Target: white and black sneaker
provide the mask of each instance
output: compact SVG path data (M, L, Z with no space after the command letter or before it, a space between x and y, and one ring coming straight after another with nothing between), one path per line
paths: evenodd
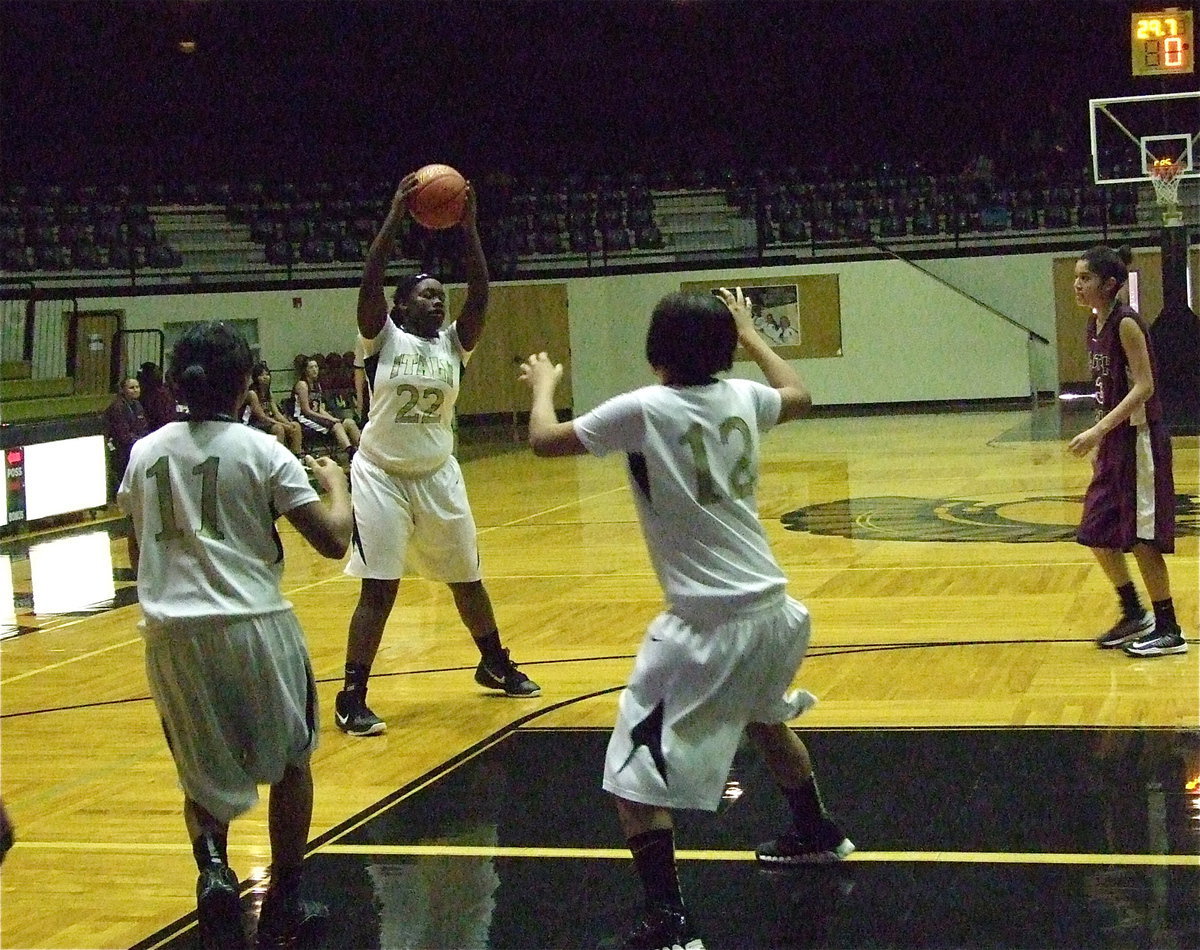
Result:
M792 829L772 840L759 845L756 849L757 860L764 865L781 867L785 866L834 863L842 860L855 850L855 846L844 834L838 825L829 817L822 817L812 829L805 831Z
M365 692L360 690L343 690L338 693L335 700L335 723L340 730L348 735L363 737L383 734L387 728L386 723L371 711L365 704Z
M1095 639L1096 646L1102 649L1108 649L1122 647L1153 632L1155 625L1155 620L1153 612L1145 612L1141 617L1124 618L1116 623L1113 627Z
M1181 629L1177 627L1173 630L1163 633L1153 629L1147 634L1127 644L1124 648L1124 653L1129 656L1136 657L1152 657L1187 653L1188 646L1182 635Z
M482 659L476 669L474 678L479 685L489 689L503 691L506 696L520 698L529 698L539 696L541 691L539 686L516 667L509 657L509 651L504 649L502 663L492 666Z

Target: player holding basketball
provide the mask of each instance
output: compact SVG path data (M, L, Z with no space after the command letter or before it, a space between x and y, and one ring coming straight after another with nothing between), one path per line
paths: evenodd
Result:
M349 626L344 688L336 697L337 727L352 736L382 734L387 726L366 704L368 677L395 600L408 554L423 576L448 584L459 614L482 656L474 675L478 684L513 697L537 697L541 689L515 666L500 639L490 598L481 578L476 528L453 447L452 419L462 371L484 328L490 278L476 222L476 198L470 188L460 228L466 244L467 295L458 318L445 327L445 289L440 281L424 273L400 281L389 313L384 291L386 265L418 179L412 174L402 179L387 216L368 253L359 292L357 318L372 409L350 470L356 531L346 573L361 579L360 597Z
M174 347L169 380L189 408L189 420L168 423L137 442L117 496L121 509L130 515L137 544L138 597L142 610L147 676L185 795L184 814L199 872L197 891L199 927L205 948L244 948L238 880L227 861L228 823L257 802L257 784L271 785L268 816L273 867L257 930L260 948L318 937L329 912L321 905L299 899L298 886L313 811L310 757L317 740L316 692L304 636L290 605L280 593L283 552L274 522L281 513L320 554L335 559L345 555L353 525L345 477L333 460L305 460L329 496L328 507L319 500L300 462L271 436L240 423L235 416L250 384L253 359L246 341L227 323L208 323L189 328Z
M807 609L786 594L786 580L767 543L756 504L760 432L808 413L812 398L796 372L758 335L744 293L720 290L720 299L708 294L670 294L654 307L645 353L660 382L616 397L573 421L558 423L552 397L563 371L544 354L531 355L520 371L533 393L529 440L539 456L626 452L634 499L652 560L667 600L667 609L653 620L640 647L607 752L602 786L616 797L618 813L647 900L644 915L625 941L626 948L703 948L684 907L675 868L672 808L716 810L742 732L752 738L790 805L793 828L757 848L758 861L770 866L837 861L855 849L824 809L806 747L787 724L815 701L809 692L786 693L806 652L811 630ZM714 374L729 369L739 340L764 373L769 385L738 379L718 380Z
M1188 651L1175 615L1164 554L1174 551L1175 496L1170 439L1155 386L1155 360L1146 327L1137 312L1116 297L1128 279L1129 249L1098 246L1085 251L1075 266L1074 292L1078 303L1093 311L1088 321L1088 352L1099 405L1096 423L1069 441L1069 452L1081 458L1096 449L1093 477L1086 493L1077 541L1090 548L1107 577L1115 585L1123 617L1095 641L1100 648L1123 647L1128 656L1152 657ZM1128 550L1133 552L1154 612L1144 611L1125 561Z

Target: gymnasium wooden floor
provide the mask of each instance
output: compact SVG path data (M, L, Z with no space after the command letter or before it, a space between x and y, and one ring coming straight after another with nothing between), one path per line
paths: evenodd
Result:
M684 889L709 947L1171 948L1200 946L1200 681L1197 439L1175 439L1180 544L1168 567L1191 653L1144 661L1093 648L1091 638L1114 618L1113 594L1087 551L1070 540L1090 466L1065 454L1065 439L1081 425L1050 409L813 419L782 428L766 440L759 507L776 553L814 618L814 645L799 677L822 701L798 723L813 752L827 800L860 850L841 866L786 875L757 871L750 851L783 823L783 807L754 758L738 755L721 812L683 817L678 836ZM357 589L334 562L320 561L285 527L286 589L310 638L323 712L308 890L335 908L329 948L590 948L615 946L636 907L639 893L598 779L607 729L642 630L660 605L619 459L537 460L509 440L463 452L490 592L512 654L543 687L542 697L521 702L482 694L471 679L476 657L444 587L408 579L375 666L370 703L390 724L386 737L352 740L333 729L330 714ZM0 875L0 946L7 948L195 947L194 872L172 766L147 690L120 521L0 546L0 783L19 838ZM252 886L269 860L263 804L232 826L230 853L239 875ZM250 927L261 895L250 887L244 902ZM9 576L14 610L5 615Z

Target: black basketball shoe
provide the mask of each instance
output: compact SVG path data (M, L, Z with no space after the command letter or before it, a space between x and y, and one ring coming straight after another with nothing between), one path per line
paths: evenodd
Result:
M508 649L503 649L503 663L491 667L485 660L481 660L475 672L474 678L479 685L489 689L503 691L508 697L528 698L540 695L540 687L527 676L510 660Z
M246 950L248 943L243 929L238 880L231 868L224 864L212 864L205 867L199 874L197 882L197 907L199 932L202 946L207 950Z
M705 950L703 941L695 931L684 909L657 905L646 908L621 945L622 950Z

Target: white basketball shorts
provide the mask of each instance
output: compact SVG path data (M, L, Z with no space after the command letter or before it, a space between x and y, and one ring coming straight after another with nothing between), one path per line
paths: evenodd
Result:
M257 617L203 620L145 629L147 675L185 794L219 820L227 823L256 804L259 784L273 785L282 779L287 765L303 766L317 743L317 695L303 633L291 608Z
M638 652L631 678L620 699L618 719L608 746L603 779L603 789L625 800L672 809L716 810L745 725L754 722L771 724L791 721L816 701L812 695L801 690L786 695L806 652L811 633L808 611L792 598L782 596L759 609L715 627L696 629L672 613L663 612L652 621Z
M351 465L351 493L354 516L354 531L346 574L360 578L397 580L403 576L407 558L422 577L446 583L474 582L481 579L477 532L458 461L451 455L441 467L429 474L413 477L393 476L356 452Z

